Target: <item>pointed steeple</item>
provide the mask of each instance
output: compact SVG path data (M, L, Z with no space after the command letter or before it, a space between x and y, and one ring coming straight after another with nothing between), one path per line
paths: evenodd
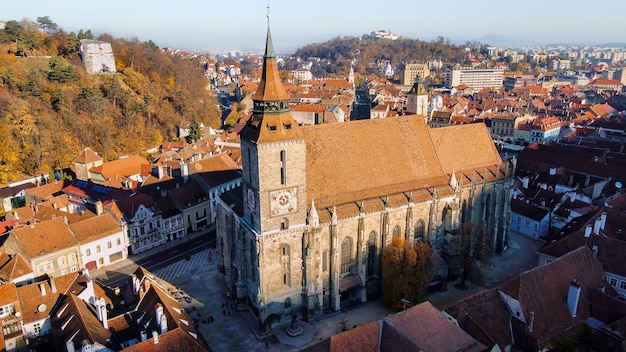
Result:
M290 140L303 138L303 134L299 128L298 124L289 112L289 101L291 97L284 87L281 81L269 26L269 11L268 13L268 24L265 50L261 80L258 88L252 98L253 102L252 115L241 133L241 137L256 143L263 142L273 142L281 140Z
M315 206L314 200L312 200L311 203L311 208L309 213L308 222L311 226L315 227L319 226L319 216Z
M453 169L450 180L449 185L455 190L457 189L458 183L455 173L455 172Z

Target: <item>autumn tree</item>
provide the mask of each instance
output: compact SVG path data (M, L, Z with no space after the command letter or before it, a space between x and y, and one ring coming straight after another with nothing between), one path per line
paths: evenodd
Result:
M403 299L410 301L411 305L423 302L426 298L426 287L432 278L434 268L432 260L432 250L425 242L414 242L406 241L400 237L394 237L392 243L385 248L383 252L383 266L382 295L383 303L396 308L401 308L400 301Z
M457 234L453 236L450 242L451 250L457 257L457 261L461 275L461 282L456 286L461 289L467 289L467 280L475 284L482 284L484 281L485 272L490 270L495 267L495 263L493 259L494 253L492 242L489 239L486 229L483 225L472 222L460 224Z

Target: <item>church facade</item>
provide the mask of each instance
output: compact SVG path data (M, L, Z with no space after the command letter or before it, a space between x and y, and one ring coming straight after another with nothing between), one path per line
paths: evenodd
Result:
M295 312L306 320L339 310L347 305L365 301L379 294L382 271L382 252L394 236L403 236L406 240L427 242L437 251L445 250L445 240L461 223L472 221L485 224L497 251L507 243L510 183L513 170L500 158L485 125L478 124L429 129L421 115L410 115L391 118L309 126L299 126L289 112L289 96L280 81L270 33L268 29L262 79L253 98L253 113L241 132L242 168L242 186L221 196L216 219L218 266L231 293L238 302L247 304L258 319L260 332L267 331Z

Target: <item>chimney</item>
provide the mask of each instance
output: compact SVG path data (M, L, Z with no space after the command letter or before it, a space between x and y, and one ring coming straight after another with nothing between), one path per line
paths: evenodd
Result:
M601 213L601 215L600 219L601 219L600 229L603 230L605 229L606 222L607 216L607 211Z
M68 224L68 220L66 216L63 216L64 222L67 226Z
M103 212L103 204L99 199L95 204L96 215L101 215Z
M75 348L74 343L71 339L67 341L66 342L66 346L67 352L75 352Z
M601 218L596 218L593 227L593 232L595 235L599 235L601 230L601 225L602 221Z
M586 226L585 231L584 237L586 238L590 237L590 236L592 232L593 226L590 224Z
M145 330L143 331L141 331L141 341L145 341L147 338L147 334Z
M157 331L153 331L152 333L153 341L154 344L158 344L159 340Z
M523 188L526 189L528 189L529 183L529 178L530 177L526 176L522 179Z
M46 294L46 292L45 283L41 282L39 284L39 288L42 296L45 296Z
M106 307L106 303L105 299L102 297L98 299L96 299L96 306L98 319L100 320L102 324L105 329L108 329L108 316Z
M580 284L578 280L573 280L569 286L569 290L567 300L567 305L572 317L576 317L578 305L580 298L581 291Z
M53 276L49 276L50 285L51 287L51 292L56 294L57 290L54 277Z
M166 333L168 330L167 319L165 315L161 315L161 319L160 323L161 333L162 334Z
M155 306L155 322L159 325L161 321L161 317L163 316L163 306L159 303L158 302Z
M530 314L529 320L529 324L528 328L529 332L533 332L534 324L535 314L534 310L532 310L528 313Z
M162 179L164 176L164 170L162 165L158 165L157 169L157 173L158 179Z

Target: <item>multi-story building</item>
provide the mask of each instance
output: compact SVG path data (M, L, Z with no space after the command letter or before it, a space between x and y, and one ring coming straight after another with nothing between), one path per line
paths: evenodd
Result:
M561 121L556 117L552 116L547 118L540 119L538 118L533 120L532 127L532 133L531 142L535 143L540 142L544 142L557 140L559 136L561 129Z
M142 193L138 193L133 196L116 202L117 207L121 213L121 220L126 229L128 238L127 242L131 253L136 254L158 246L165 243L166 239L163 232L162 217L161 211L156 202L149 195Z
M87 269L92 270L108 265L123 259L127 258L127 237L122 228L109 213L102 213L101 215L89 218L69 225L71 230L78 240L82 261Z
M270 34L268 29L261 82L253 98L253 113L241 132L242 170L242 186L221 196L216 220L218 265L234 298L249 305L263 332L295 313L307 319L321 316L328 311L338 311L350 303L363 302L380 293L380 280L382 273L382 252L395 236L409 241L425 241L437 250L443 250L444 234L455 232L460 223L474 221L484 224L497 251L506 245L508 229L508 198L511 173L508 165L502 161L484 124L475 124L429 129L420 115L408 115L387 119L371 119L347 123L299 126L289 112L289 95L281 83Z
M418 63L407 63L402 66L400 73L400 78L401 84L406 85L412 85L417 82L417 77L419 77L423 80L430 76L430 70L428 64Z
M485 88L499 90L503 83L504 69L499 68L487 69L464 67L457 66L445 70L445 86L449 88L455 87L464 84L471 87L475 90L479 90Z
M292 70L291 74L293 83L298 84L307 83L307 82L312 80L313 78L312 74L310 70L305 68L301 68L293 70Z
M79 250L79 244L77 239L68 227L67 218L61 217L55 218L26 226L16 228L12 230L1 248L2 251L8 254L20 254L33 269L35 277L39 277L45 274L55 276L63 275L77 271L83 267Z

